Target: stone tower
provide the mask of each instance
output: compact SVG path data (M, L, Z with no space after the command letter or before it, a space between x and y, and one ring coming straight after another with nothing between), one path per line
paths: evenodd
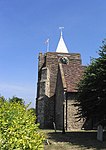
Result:
M56 89L61 89L61 87L59 87L60 83L58 85L57 83L57 79L60 71L59 66L61 63L65 65L71 66L72 69L72 65L75 69L79 70L80 67L77 66L81 66L81 59L80 54L69 53L65 43L61 31L61 34L59 42L57 47L56 52L48 52L44 54L40 53L39 55L38 66L38 76L37 91L36 106L37 122L39 122L41 128L53 128L53 122L57 123L56 122L56 117L60 110L60 106L59 108L57 104L60 101L56 102L57 95L59 95L61 97L64 97L64 94L62 95L56 94ZM79 79L80 76L81 75L77 75ZM75 71L78 72L80 72L79 71ZM62 98L60 98L61 101ZM61 93L60 91L59 93Z

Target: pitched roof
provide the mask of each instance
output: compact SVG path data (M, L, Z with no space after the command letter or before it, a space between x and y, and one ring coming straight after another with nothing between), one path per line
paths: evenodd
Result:
M61 34L59 42L57 47L56 52L61 53L69 53L63 38L62 34Z
M73 64L69 65L65 64L59 64L60 72L61 72L62 82L64 83L63 86L65 89L66 87L67 92L77 92L77 85L81 78L83 74L84 70L85 67L82 66L77 64Z

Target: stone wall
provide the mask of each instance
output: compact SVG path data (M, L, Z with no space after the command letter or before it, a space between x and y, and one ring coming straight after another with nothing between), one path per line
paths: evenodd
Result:
M62 54L54 52L49 52L44 54L40 53L39 55L38 70L38 76L37 91L36 106L36 110L38 121L39 122L41 127L44 128L53 128L53 123L55 120L56 119L56 123L58 128L62 128L63 112L63 88L61 84L60 86L60 83L57 84L57 91L56 89L56 85L58 73L58 66L61 57L66 56L68 59L70 64L74 63L81 64L81 61L80 54ZM56 91L57 103L55 108L55 106L55 93ZM61 82L61 79L58 80L60 80L59 82ZM55 114L56 116L57 114L56 118L55 119ZM56 111L55 110L56 108ZM56 114L55 113L56 112Z
M64 98L64 89L62 83L60 72L58 73L57 86L56 90L55 103L55 116L56 128L60 130L64 129L63 128L63 102L64 104L64 126L66 130L80 130L83 126L84 122L83 119L79 121L78 120L76 117L77 117L76 115L78 111L77 110L78 107L76 107L74 106L75 102L75 98L77 93L66 93L66 98Z
M77 109L79 108L74 106L75 102L76 94L78 93L67 93L67 129L70 130L74 130L72 129L76 130L74 129L79 130L83 127L84 122L83 119L79 121L78 122L78 118L76 118L77 116L78 110Z
M59 63L55 61L56 59L56 57L51 55L48 54L50 53L47 53L44 55L40 53L39 55L38 74L38 81L37 94L36 105L38 122L41 124L40 127L47 128L53 128L54 114L54 100L56 79L57 76L56 63ZM38 118L42 118L43 115L43 120L42 122L41 119ZM39 101L39 99L42 99L42 102Z
M55 93L57 78L58 69L58 65L60 61L60 58L65 57L67 57L69 60L69 64L74 64L81 65L81 59L80 54L73 54L75 53L69 54L61 54L63 53L59 54L61 53L52 52L48 52L47 54L46 52L46 65L49 70L50 74L50 96L53 96Z
M43 97L38 99L37 100L37 122L40 123L40 128L44 128L44 109L45 105Z
M48 67L50 74L50 96L54 96L55 94L56 82L57 78L58 66L58 59L56 53L47 53L46 58L46 66Z

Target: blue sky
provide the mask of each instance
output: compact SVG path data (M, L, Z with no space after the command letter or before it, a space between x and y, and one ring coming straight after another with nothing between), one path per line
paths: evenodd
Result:
M77 52L81 54L82 60L83 65L86 65L90 63L90 57L98 57L97 52L98 51L103 39L106 38L106 0L0 0L0 94L5 96L6 98L16 96L23 98L27 103L32 102L31 107L34 107L35 103L37 76L38 56L39 52L46 53L46 47L45 42L48 37L50 40L50 47L49 51L54 52L57 46L60 34L59 27L64 26L63 36L70 53L77 53Z

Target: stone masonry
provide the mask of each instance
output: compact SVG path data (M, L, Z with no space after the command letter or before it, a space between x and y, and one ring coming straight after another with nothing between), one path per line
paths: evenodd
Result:
M55 122L56 126L59 130L63 128L63 120L64 122L65 129L76 129L81 128L82 124L81 122L77 123L75 120L75 116L76 110L73 105L74 101L71 96L74 94L72 93L77 93L76 84L80 79L83 73L84 68L81 64L81 59L80 54L76 53L62 53L52 52L48 52L43 55L42 53L39 54L38 67L38 76L37 91L36 106L37 122L39 122L41 128L53 128L53 122ZM65 93L69 93L71 94L66 94L68 99L64 100L64 91ZM64 57L65 58L67 58L67 64L64 64ZM65 104L64 116L63 114L63 104ZM61 68L64 69L63 70L63 75L61 74ZM62 64L62 67L59 66L61 65L58 64Z

